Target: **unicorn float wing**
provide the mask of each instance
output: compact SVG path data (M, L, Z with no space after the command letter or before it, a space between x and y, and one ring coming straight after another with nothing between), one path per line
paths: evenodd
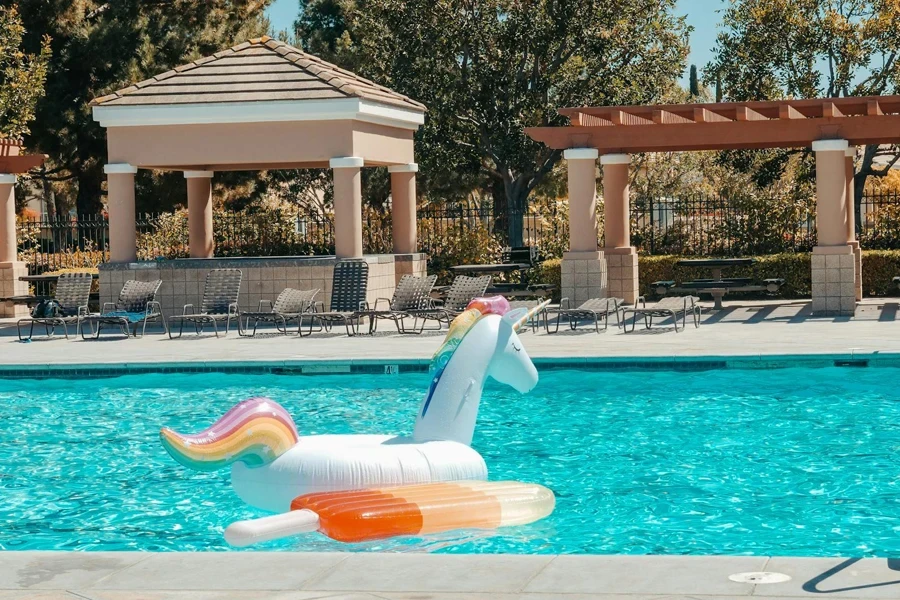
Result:
M537 385L538 374L515 332L545 305L512 311L504 297L474 299L451 325L448 335L432 361L430 387L418 410L412 437L385 435L330 435L300 436L288 412L268 398L254 398L238 404L211 427L196 435L182 435L165 428L160 433L163 446L182 466L205 471L231 466L233 486L240 499L262 510L285 514L233 524L226 537L237 546L316 529L339 540L352 541L404 534L419 534L463 527L494 527L533 521L552 512L552 493L540 486L510 482L487 483L487 467L481 455L470 447L484 383L488 375L525 393ZM350 530L366 533L360 537L345 533Z

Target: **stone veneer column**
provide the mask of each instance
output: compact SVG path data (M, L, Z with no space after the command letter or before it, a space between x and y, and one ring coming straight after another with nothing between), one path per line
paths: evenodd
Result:
M27 275L27 267L26 263L18 261L17 252L16 221L14 190L17 178L14 174L0 174L0 297L23 295L28 294L28 284L19 280L20 277ZM4 302L0 304L0 317L23 317L28 315L28 306Z
M589 148L565 149L564 156L568 163L569 216L570 250L563 255L561 266L561 297L569 299L571 306L577 306L590 298L607 298L607 264L603 253L597 248L598 229L596 187L596 161L599 151Z
M335 241L336 257L341 258L359 258L363 256L362 235L362 213L361 174L360 170L364 163L364 159L357 157L343 157L330 159L330 166L333 171L334 189Z
M854 166L856 151L856 147L851 147L846 150L845 157L847 220L847 242L853 250L854 256L855 283L856 301L862 301L862 263L861 248L856 236L856 213L854 184L855 166Z
M185 171L184 176L187 182L188 215L189 235L189 249L191 258L210 258L214 257L213 208L211 180L213 176L213 171Z
M629 176L630 156L626 154L611 154L601 156L600 160L603 170L603 194L605 221L605 246L603 250L608 268L608 293L610 297L623 298L628 304L633 304L639 295L639 283L638 258L636 250L630 243L630 201Z
M388 166L391 180L391 196L392 228L393 250L395 254L411 254L417 252L416 184L416 174L419 168L415 162L403 165Z
M110 262L136 262L136 230L134 177L138 167L125 163L112 163L105 166L104 170L107 175L107 206L109 225L109 240Z
M856 294L855 255L852 248L848 243L848 214L846 168L846 153L848 146L847 140L819 140L812 143L812 148L816 155L817 221L818 245L813 249L811 278L812 286L812 310L814 315L822 316L835 315L851 315L855 312Z

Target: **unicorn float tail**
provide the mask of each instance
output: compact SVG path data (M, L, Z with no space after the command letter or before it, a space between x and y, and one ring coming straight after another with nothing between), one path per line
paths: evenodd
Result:
M206 430L193 435L184 435L164 427L160 432L161 443L170 455L183 466L200 471L213 471L237 462L242 462L249 467L259 467L271 462L295 445L298 440L298 434L293 420L284 408L272 400L264 397L257 397L240 402Z

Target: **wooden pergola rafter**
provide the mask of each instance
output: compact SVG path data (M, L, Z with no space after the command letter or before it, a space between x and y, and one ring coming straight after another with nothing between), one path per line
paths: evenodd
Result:
M745 148L808 147L814 141L822 139L844 139L853 145L896 143L900 134L900 96L872 97L671 105L594 107L563 108L558 112L571 120L568 127L539 127L526 129L526 133L532 138L556 149L579 147L597 148L600 153L741 149Z

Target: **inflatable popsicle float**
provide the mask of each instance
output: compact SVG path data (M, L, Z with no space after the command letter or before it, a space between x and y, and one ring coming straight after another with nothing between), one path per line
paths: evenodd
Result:
M487 468L481 456L470 447L484 383L489 376L524 393L536 386L539 377L516 331L547 303L531 309L510 309L505 297L477 298L453 322L444 341L432 359L430 386L417 414L415 427L411 437L387 435L299 435L291 416L277 403L267 398L253 398L239 403L208 429L194 435L182 435L164 427L160 434L163 446L176 461L195 470L207 471L231 466L232 485L239 497L254 507L281 514L232 524L226 531L226 538L232 545L244 545L315 530L340 541L359 541L402 535L421 535L461 528L491 528L532 522L550 514L554 505L553 492L541 486L516 482L487 482Z

